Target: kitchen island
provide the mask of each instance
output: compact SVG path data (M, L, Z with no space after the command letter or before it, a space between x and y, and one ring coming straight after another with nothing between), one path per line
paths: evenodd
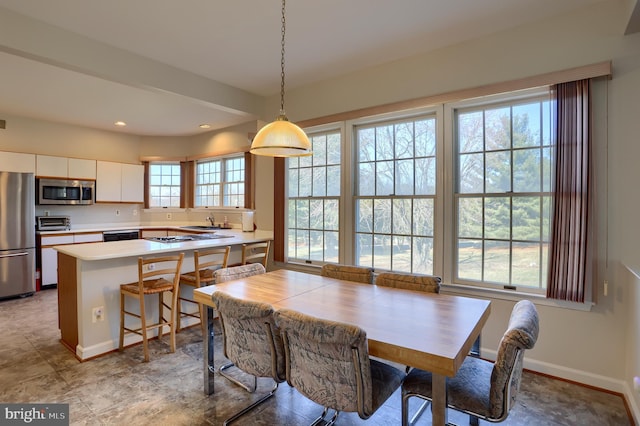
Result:
M271 231L244 232L234 229L217 231L215 235L227 238L201 239L186 241L164 242L152 241L144 239L56 246L58 254L58 312L62 343L75 354L79 360L86 360L117 349L119 341L120 284L138 281L138 268L137 259L141 256L148 257L181 253L186 254L182 266L182 273L194 270L193 257L193 250L223 246L231 246L230 264L240 262L242 244L271 240L274 236ZM157 318L157 304L149 303L147 313L148 319ZM125 346L141 341L141 336L130 335L125 338Z

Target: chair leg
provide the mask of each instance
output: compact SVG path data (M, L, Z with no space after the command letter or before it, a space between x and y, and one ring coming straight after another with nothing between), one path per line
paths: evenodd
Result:
M181 309L180 294L180 290L181 286L179 284L177 289L178 295L178 303L175 320L176 320L176 328L177 332L180 332L182 327L181 324L181 313L182 313Z
M321 426L319 425L328 426L333 426L337 420L338 416L340 412L336 410L331 418L327 420L326 418L329 411L329 407L325 407L321 415L312 422L310 426Z
M239 418L267 400L272 397L275 393L278 387L278 383L274 381L274 386L269 393L265 395L255 402L236 413L223 422L224 426L226 426Z
M175 287L171 293L172 298L171 305L171 310L169 319L170 327L170 341L171 353L174 353L176 349L176 316L179 316L178 307L178 287Z
M403 392L402 397L402 426L410 426L414 424L422 415L426 408L430 406L430 401L422 398L418 395L412 394L404 394ZM415 396L423 400L422 404L410 420L409 419L409 402L410 398Z
M235 365L231 362L223 365L218 369L219 374L226 378L232 382L245 389L247 392L252 393L256 390L257 386L257 377L253 375L254 379L253 388L236 379L225 372L225 370L234 366Z
M147 331L146 318L145 305L144 294L141 294L138 296L140 308L141 330L143 342L144 359L145 363L149 361L149 357L148 340Z
M160 293L158 293L158 322L157 322L159 325L163 323L164 319L164 292ZM164 333L163 326L159 326L158 329L158 340L161 340Z
M123 294L121 290L120 295L120 327L119 344L119 348L120 352L123 348L124 338L124 326L125 312L124 314L125 308L125 297L124 292Z

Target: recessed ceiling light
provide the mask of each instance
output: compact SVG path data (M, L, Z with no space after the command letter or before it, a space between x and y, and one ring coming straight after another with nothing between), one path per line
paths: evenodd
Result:
M207 124L201 124L198 126L202 129L207 129L211 128L211 125Z
M126 126L126 123L123 121L116 121L114 124L117 126L122 127Z

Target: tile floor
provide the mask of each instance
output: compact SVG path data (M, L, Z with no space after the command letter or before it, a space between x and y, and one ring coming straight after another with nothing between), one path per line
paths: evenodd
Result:
M60 334L57 325L57 291L51 288L26 298L0 301L0 324L4 325L0 340L0 401L7 403L68 403L70 408L70 424L78 425L219 425L232 413L248 404L253 396L221 377L215 377L215 395L205 396L203 390L202 340L199 327L191 327L178 334L178 350L172 354L168 353L168 340L151 342L151 362L142 364L142 347L136 346L83 363L78 362L72 354L59 343ZM525 372L518 401L504 425L631 425L622 397L530 373ZM284 382L279 388L275 397L238 421L236 425L307 425L321 412L321 408L300 395ZM361 420L355 413L341 413L337 425L400 425L400 395L397 391L368 421ZM451 411L449 419L460 425L468 424L465 417ZM219 344L216 348L216 365L224 362ZM430 425L428 412L417 424ZM261 380L259 390L270 388L270 382Z

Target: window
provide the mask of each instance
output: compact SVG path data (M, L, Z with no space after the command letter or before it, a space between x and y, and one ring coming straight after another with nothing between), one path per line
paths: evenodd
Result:
M471 282L500 285L506 288L525 287L535 292L545 289L550 228L552 162L551 135L551 114L549 97L543 97L512 102L478 106L458 109L454 111L455 132L456 187L454 197L454 207L456 216L454 278L455 282Z
M436 189L436 119L434 115L411 119L364 125L355 127L355 140L357 156L356 172L357 182L355 201L356 224L355 229L355 264L388 270L433 274L434 204Z
M233 157L200 161L196 163L195 202L195 207L227 206L232 207L244 207L245 199L245 161L244 155Z
M341 177L341 132L336 130L309 135L312 145L313 157L296 157L288 159L288 254L290 258L304 261L308 260L339 263L339 244Z
M310 131L314 156L288 159L287 194L287 258L292 262L318 263L333 262L372 267L376 269L439 275L451 283L545 294L552 202L553 145L551 124L552 104L548 89L537 89L373 117L342 123L344 131Z
M149 207L180 207L181 193L181 168L179 163L149 163Z

